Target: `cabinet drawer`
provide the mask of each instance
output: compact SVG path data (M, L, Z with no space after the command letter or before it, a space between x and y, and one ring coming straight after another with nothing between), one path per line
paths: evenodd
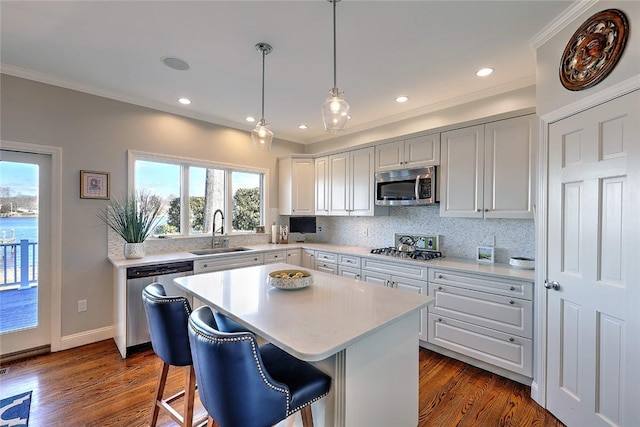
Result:
M350 255L340 254L338 256L338 264L344 266L360 268L361 264L361 260L360 257Z
M320 261L316 261L315 264L315 270L324 272L336 275L338 273L338 269L337 265L333 263Z
M503 333L464 322L435 314L429 312L428 342L494 365L528 377L532 377L532 340Z
M286 263L286 259L287 259L285 251L277 251L273 252L268 252L264 254L264 262L265 264L272 263L277 263L279 262Z
M316 262L320 261L327 262L335 264L337 263L337 254L335 253L319 251L316 251L315 256Z
M241 256L225 257L221 257L213 259L206 259L194 261L194 274L225 270L243 267L263 264L264 260L263 254L256 254L248 256L246 255Z
M361 278L361 270L358 268L351 267L345 266L340 265L339 267L338 265L338 275L345 277L348 277L356 280L360 280Z
M449 317L477 325L526 338L533 338L533 305L531 301L522 299L514 298L445 285L429 283L429 295L435 298L434 304L429 307L430 313Z
M396 275L408 278L420 279L426 281L428 277L427 273L428 269L426 266L412 265L414 264L399 262L393 263L389 263L368 258L362 258L362 270L369 272L377 272Z
M476 274L468 274L460 272L440 269L438 268L430 268L429 282L441 284L458 286L485 292L530 300L533 298L533 284L532 282L498 278L497 277L483 276Z

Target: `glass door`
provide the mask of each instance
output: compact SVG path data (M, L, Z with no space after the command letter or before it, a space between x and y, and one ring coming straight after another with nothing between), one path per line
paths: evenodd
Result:
M0 150L0 355L5 355L45 346L50 344L50 261L49 250L50 246L49 217L51 213L51 192L40 190L47 187L51 179L51 156L47 155Z

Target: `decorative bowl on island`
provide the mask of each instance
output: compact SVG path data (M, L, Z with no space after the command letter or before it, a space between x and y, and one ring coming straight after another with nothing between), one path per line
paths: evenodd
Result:
M305 288L313 283L313 278L310 272L303 270L279 270L269 273L268 284L276 288L289 290Z

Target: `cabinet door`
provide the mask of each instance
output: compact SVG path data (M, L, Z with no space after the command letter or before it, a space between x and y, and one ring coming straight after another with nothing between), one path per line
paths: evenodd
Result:
M273 252L269 252L264 254L264 264L278 263L282 263L286 262L286 251L277 251Z
M393 287L404 291L422 295L428 295L428 285L427 281L422 281L404 278L397 276L392 276ZM427 332L428 324L428 312L426 307L420 311L419 322L419 339L426 341L428 340Z
M349 153L342 153L329 156L329 215L346 216L349 214L349 193L348 189L349 179Z
M342 266L338 266L338 275L341 276L351 278L355 280L360 280L361 278L361 272L359 268L348 267Z
M403 167L409 169L432 165L440 165L440 133L434 134L422 136L405 140L404 145L404 156Z
M292 199L292 209L291 213L297 215L314 215L315 211L315 198L314 194L315 180L315 163L313 159L293 159L292 176L293 176L291 189Z
M302 254L302 259L301 263L302 267L310 269L315 269L315 254L313 250L307 249L303 249Z
M328 157L315 158L315 211L316 215L328 215L329 209L329 184L328 180L329 176Z
M484 146L484 126L480 125L442 133L441 138L442 143L441 160L440 217L463 217L482 218L484 197L483 192L484 158L485 153Z
M293 249L291 250L287 250L286 253L287 258L286 259L286 263L291 265L302 266L301 262L302 250L300 249Z
M375 170L376 172L380 171L395 170L403 168L405 154L404 153L404 141L398 141L379 145L375 147L376 154L375 157Z
M485 125L484 215L487 218L533 218L534 191L534 183L533 162L535 134L535 114L512 119L504 120Z
M337 265L335 264L330 263L322 261L316 261L315 264L315 270L337 275L338 271Z
M372 146L371 148L356 150L349 153L350 162L349 167L349 215L358 216L370 216L374 215L375 202L374 199L374 150Z
M370 271L367 271L363 269L361 273L362 280L366 282L382 286L389 286L391 277L389 274L382 273Z

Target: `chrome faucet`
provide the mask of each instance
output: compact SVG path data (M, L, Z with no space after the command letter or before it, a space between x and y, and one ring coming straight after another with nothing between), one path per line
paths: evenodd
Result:
M214 213L212 219L212 248L216 248L219 244L219 242L216 242L215 238L216 232L216 216L219 212L221 217L222 223L220 228L220 232L223 236L224 234L224 214L221 209L217 209Z

